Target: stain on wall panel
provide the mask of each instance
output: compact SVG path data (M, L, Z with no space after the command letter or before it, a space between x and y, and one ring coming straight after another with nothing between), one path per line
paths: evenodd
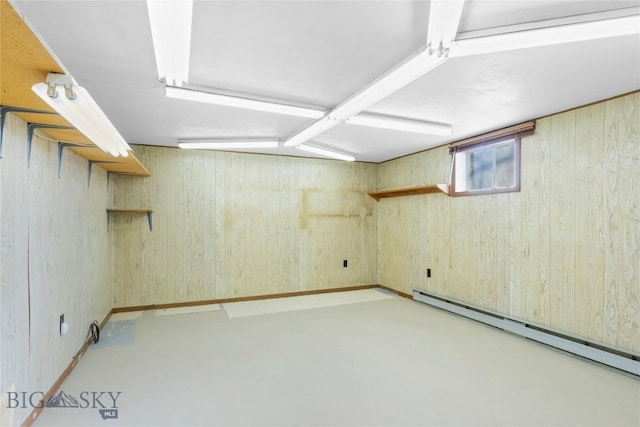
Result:
M141 224L120 224L113 234L115 247L134 248L138 255L115 254L114 307L270 294L375 283L376 276L376 224L372 199L365 194L375 186L375 165L322 160L208 151L192 151L153 147L136 147L136 152L154 176L142 180L119 177L114 178L114 205L120 207L151 207L154 211L154 231L150 232ZM349 268L342 268L343 259L349 259ZM140 259L140 264L132 264L132 259Z

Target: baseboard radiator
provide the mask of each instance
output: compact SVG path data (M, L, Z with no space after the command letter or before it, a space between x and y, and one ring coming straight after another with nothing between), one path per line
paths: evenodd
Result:
M545 329L537 325L533 325L476 307L462 303L445 299L439 296L433 295L421 290L413 290L413 296L414 300L451 312L542 343L635 375L640 377L640 362L636 355L626 353L574 337Z

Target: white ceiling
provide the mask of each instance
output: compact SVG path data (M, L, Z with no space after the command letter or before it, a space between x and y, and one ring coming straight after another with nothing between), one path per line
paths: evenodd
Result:
M423 1L195 1L189 85L234 92L324 108L332 108L426 43L430 2ZM315 138L312 143L352 154L360 161L380 162L507 126L640 89L640 34L449 59L442 65L370 108L368 112L452 124L453 135L440 137L342 124ZM267 137L285 139L314 121L309 119L166 98L157 74L147 10L145 1L22 1L13 2L73 77L89 91L129 144L176 146L178 138ZM522 28L509 26L531 23L536 27L548 25L545 20L569 17L572 23L587 14L611 11L615 14L640 14L640 1L503 1L467 0L463 9L457 39L514 31ZM311 155L290 146L270 149L241 151L301 156Z

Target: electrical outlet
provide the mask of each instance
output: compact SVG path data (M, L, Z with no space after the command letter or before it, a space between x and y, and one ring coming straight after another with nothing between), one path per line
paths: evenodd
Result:
M431 268L427 268L426 274L427 276L427 278L431 278Z
M348 260L344 259L346 260L343 260L343 267L346 268L348 267Z

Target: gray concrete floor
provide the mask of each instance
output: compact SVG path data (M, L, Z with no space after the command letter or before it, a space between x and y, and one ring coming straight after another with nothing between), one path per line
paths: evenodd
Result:
M34 426L495 426L640 426L640 381L603 367L402 297L393 299L230 319L224 310L156 317L151 310L137 319L108 323L99 344L92 345L60 389L89 408L46 408ZM117 397L117 419L102 419L98 409L112 409L113 401L108 392Z

